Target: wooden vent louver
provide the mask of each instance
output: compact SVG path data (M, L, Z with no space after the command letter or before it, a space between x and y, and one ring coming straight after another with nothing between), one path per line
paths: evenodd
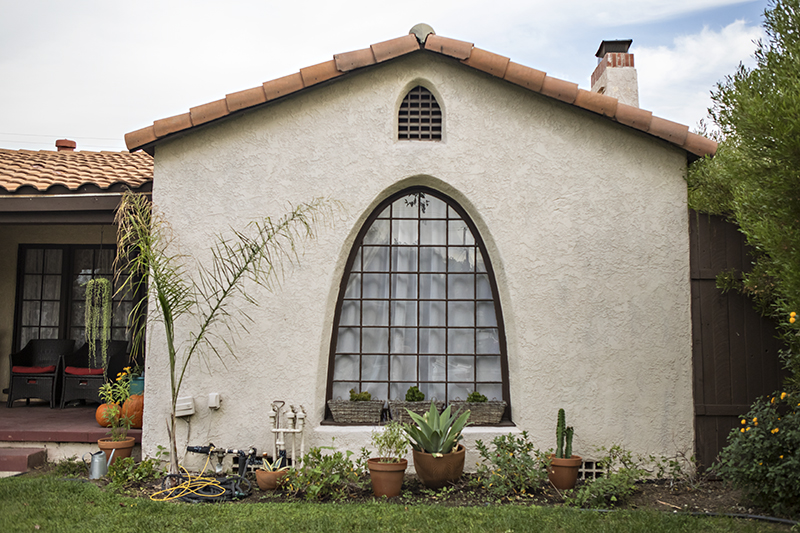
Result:
M417 86L408 92L400 106L398 125L398 140L430 140L437 141L442 139L442 114L439 105L431 92L421 86Z

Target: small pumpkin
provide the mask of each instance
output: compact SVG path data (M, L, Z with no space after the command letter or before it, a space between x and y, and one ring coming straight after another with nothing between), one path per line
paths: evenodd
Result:
M124 402L121 412L123 417L131 417L131 428L142 429L143 415L143 406L144 396L140 394L141 395L132 395Z
M95 417L98 424L102 427L111 427L111 422L106 417L106 411L113 406L110 404L104 403L99 406L96 411Z

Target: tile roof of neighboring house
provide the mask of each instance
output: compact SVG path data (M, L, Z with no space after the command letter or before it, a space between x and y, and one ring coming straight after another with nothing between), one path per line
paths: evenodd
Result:
M79 192L99 189L103 190L116 189L122 186L137 189L153 181L153 158L145 153L69 151L40 151L0 149L0 194L43 194L55 192Z
M617 122L665 140L697 156L714 155L718 144L702 136L689 132L689 127L652 115L652 112L620 103L614 98L580 89L577 84L548 76L543 72L512 62L507 58L475 47L470 43L430 34L416 36L411 33L405 36L372 45L368 48L335 55L332 60L304 68L297 73L266 82L261 86L230 94L226 98L191 108L188 113L157 120L152 125L125 135L126 146L132 151L143 149L153 154L153 143L172 135L196 127L239 111L266 103L328 80L345 75L352 71L421 50L425 50L453 58L464 64L530 90L607 117Z

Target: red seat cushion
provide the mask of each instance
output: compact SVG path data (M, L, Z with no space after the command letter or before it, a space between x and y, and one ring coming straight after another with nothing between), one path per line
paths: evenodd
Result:
M77 375L103 375L103 368L86 368L67 366L64 370L66 374Z
M19 366L12 366L12 373L34 374L38 374L49 373L55 372L57 366L53 365L48 366L44 367Z

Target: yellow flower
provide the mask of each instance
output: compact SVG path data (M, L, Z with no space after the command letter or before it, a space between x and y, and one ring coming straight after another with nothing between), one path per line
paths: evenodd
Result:
M779 428L773 428L775 429L771 430L771 433L774 434L778 432L779 432Z
M742 425L745 425L746 423L746 419L742 419L741 422Z
M750 429L750 427L745 428L746 431L749 431Z
M745 428L741 428L740 431L743 433L746 431Z
M754 417L753 420L754 423L757 422L758 418L757 420L757 417Z
M796 318L795 317L791 317L789 320L790 323L794 323L796 320Z
M780 399L783 400L789 395L785 392L782 392Z
M784 459L782 458L785 456L781 455L779 457L780 459Z
M795 316L796 318L797 313L795 312L791 312L790 315L790 317L794 318Z
M775 398L773 398L775 397L771 398L770 403L773 404L774 404Z

